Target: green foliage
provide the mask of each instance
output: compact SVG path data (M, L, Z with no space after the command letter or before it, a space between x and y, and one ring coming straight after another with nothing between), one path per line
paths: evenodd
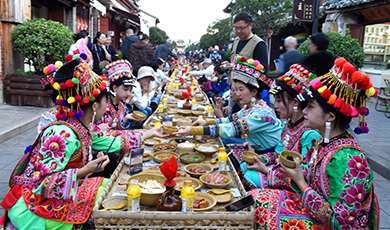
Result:
M214 46L215 44L215 42L214 35L206 33L207 34L204 34L201 38L199 43L199 47L202 49L206 49L210 47L210 46Z
M232 39L231 37L233 34L232 25L233 27L231 18L228 18L224 19L218 20L209 25L207 29L207 33L202 36L199 43L199 47L203 49L207 49L211 46L219 45L219 46L230 43Z
M349 29L346 31L347 35L343 35L337 32L330 32L324 33L329 39L329 46L327 51L337 58L339 57L343 57L349 62L356 68L360 68L363 66L364 58L364 51L358 42L358 40L353 38L349 35ZM302 43L298 49L298 51L302 53L307 57L310 53L309 46L308 41L309 43L310 36L306 41Z
M197 48L197 44L192 44L188 46L187 46L185 50L186 51L195 51Z
M272 29L277 32L279 28L283 25L285 25L287 21L291 22L291 19L288 19L287 15L291 14L293 8L292 6L293 0L237 0L232 10L232 15L236 15L241 12L248 12L253 18L253 24L252 32L263 37L268 37L269 33L268 32L269 29ZM259 16L259 10L262 13Z
M172 43L172 48L171 46L172 50L177 50L178 46L176 41L173 40Z
M157 27L150 27L149 29L150 43L156 45L165 44L167 39L169 38L166 32Z
M226 60L230 61L231 55L231 50L232 52L231 48L227 50L225 54L225 60Z
M10 73L14 73L22 75L35 75L35 72L33 71L24 71L20 69L18 69L14 72L12 72Z
M12 48L20 52L26 60L25 63L34 66L36 74L42 74L43 68L48 65L53 63L58 60L63 61L70 47L74 41L72 37L74 33L70 29L70 28L58 22L57 22L40 18L38 19L28 20L16 27L12 35Z
M122 51L121 50L117 50L118 58L118 60L121 60L123 57Z

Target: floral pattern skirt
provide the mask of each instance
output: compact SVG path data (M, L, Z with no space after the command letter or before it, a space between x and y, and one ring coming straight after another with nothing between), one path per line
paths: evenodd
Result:
M318 221L304 210L298 194L284 190L270 189L256 189L249 192L253 197L255 201L255 229L260 230L267 230L271 229L280 230L326 230L331 228Z

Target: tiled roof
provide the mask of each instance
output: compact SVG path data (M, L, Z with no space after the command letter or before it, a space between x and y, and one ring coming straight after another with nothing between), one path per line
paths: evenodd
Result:
M323 4L323 7L326 9L324 10L339 9L355 6L358 5L375 1L376 0L329 0Z

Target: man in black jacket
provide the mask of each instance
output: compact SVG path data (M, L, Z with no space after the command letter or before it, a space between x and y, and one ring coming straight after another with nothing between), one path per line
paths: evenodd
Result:
M292 64L299 63L297 64L302 64L304 60L304 55L296 50L296 49L298 45L297 39L294 37L290 36L286 38L284 42L284 46L286 50L287 51L279 56L279 66L278 75L280 76L287 72Z

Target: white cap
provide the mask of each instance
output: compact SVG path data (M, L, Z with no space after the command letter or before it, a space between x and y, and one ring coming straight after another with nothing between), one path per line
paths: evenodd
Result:
M205 64L206 63L211 65L212 63L213 62L209 59L205 59L201 64Z
M173 41L171 39L167 39L166 42L166 44L172 44Z
M219 46L217 45L215 45L214 49L219 50Z

